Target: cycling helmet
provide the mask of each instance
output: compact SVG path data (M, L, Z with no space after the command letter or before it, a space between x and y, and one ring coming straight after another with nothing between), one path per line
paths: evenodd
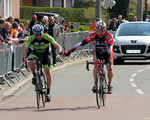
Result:
M105 30L106 28L106 23L102 20L101 20L97 22L95 28L99 30Z
M40 24L35 24L32 28L33 33L36 34L40 34L44 31L44 27Z

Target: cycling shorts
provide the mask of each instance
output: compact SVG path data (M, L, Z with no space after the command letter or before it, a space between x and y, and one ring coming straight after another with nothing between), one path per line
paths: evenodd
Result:
M112 57L107 53L109 52L105 52L101 54L97 52L96 53L96 57L93 50L93 60L97 59L102 60L103 58L106 63L109 62L110 59L112 63L113 61Z
M44 60L41 62L44 67L44 69L52 69L53 68L52 61L51 57L49 55L45 55L47 56L44 56ZM32 54L27 58L34 58L32 57L40 58L42 57L38 57L36 54Z

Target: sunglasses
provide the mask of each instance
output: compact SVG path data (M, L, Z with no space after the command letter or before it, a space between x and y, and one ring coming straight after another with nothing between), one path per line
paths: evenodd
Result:
M35 34L35 36L41 36L43 34L41 33L39 34Z

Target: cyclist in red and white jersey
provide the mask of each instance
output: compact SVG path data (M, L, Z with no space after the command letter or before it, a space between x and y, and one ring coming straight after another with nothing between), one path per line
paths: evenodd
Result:
M106 63L106 67L108 72L108 93L111 94L112 92L112 84L111 86L113 75L113 69L112 71L113 63L113 43L114 45L113 37L106 29L106 23L103 21L101 20L97 22L95 27L95 31L89 35L82 41L79 43L77 43L74 47L67 51L63 53L64 56L68 56L69 55L81 46L83 46L90 42L92 42L93 46L93 61L98 61L103 57ZM94 93L96 90L96 81L97 69L97 65L94 65L93 73L94 81L94 88L93 86L92 90ZM111 68L110 70L110 65L108 63L110 63L111 61Z

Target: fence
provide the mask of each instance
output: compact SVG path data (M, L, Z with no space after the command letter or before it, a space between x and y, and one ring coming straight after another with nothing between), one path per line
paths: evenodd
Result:
M11 76L12 76L18 80L19 81L20 79L18 74L20 74L20 72L25 76L27 77L25 73L23 71L27 65L22 61L23 55L22 53L24 48L24 44L20 43L18 43L10 46L6 44L0 45L0 80L4 80L11 88L12 84L15 84ZM74 45L83 40L89 33L90 32L75 32L77 33L73 33L61 34L60 37L59 41L56 41L60 44L64 51L71 49ZM75 52L74 53L73 55L70 55L70 58L66 57L67 58L63 58L57 53L57 60L63 62L66 60L74 59L75 57L79 57L81 58L82 56L87 57L89 54L90 56L90 48L88 48L92 45L87 45L83 47L82 47ZM0 89L2 89L1 86ZM26 68L29 70L27 67Z

